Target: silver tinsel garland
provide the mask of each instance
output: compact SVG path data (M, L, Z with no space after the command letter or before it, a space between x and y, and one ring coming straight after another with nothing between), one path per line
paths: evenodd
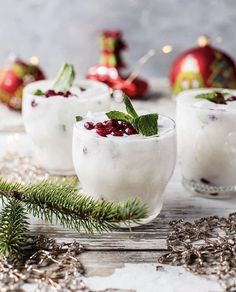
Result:
M31 236L28 241L28 245L21 256L11 259L0 258L0 291L4 292L7 291L25 291L26 284L34 284L35 289L31 287L30 291L60 291L67 292L72 291L85 292L89 291L81 279L81 275L84 271L83 267L78 259L78 255L82 252L82 248L80 244L76 242L70 243L63 243L59 244L53 239L48 238L44 236Z
M180 265L184 266L189 271L199 275L216 276L223 287L225 291L236 292L236 213L231 213L228 218L213 216L199 219L193 222L185 222L182 220L169 222L172 230L167 239L168 248L170 252L159 258L159 262L163 264Z
M57 244L55 240L44 236L31 236L28 241L28 245L21 256L12 259L0 258L0 291L4 292L11 291L25 291L27 284L34 284L34 289L32 285L29 291L79 291L87 292L88 290L81 279L81 275L84 271L80 262L77 256L82 252L82 248L78 242ZM51 176L45 170L35 165L31 156L23 156L13 152L9 152L4 155L0 162L0 176L10 181L18 182L25 184L49 178Z

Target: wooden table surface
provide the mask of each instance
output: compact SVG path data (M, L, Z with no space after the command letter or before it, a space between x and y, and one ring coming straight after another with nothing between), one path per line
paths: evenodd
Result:
M149 224L135 228L130 232L123 229L116 230L111 233L90 235L81 232L81 234L67 230L55 225L50 225L32 218L32 230L35 232L48 235L58 239L60 241L69 241L78 240L87 250L80 255L80 259L85 269L86 273L84 277L84 281L92 291L126 291L149 292L184 292L195 291L197 292L224 291L215 279L208 279L204 277L197 276L185 271L182 267L162 266L158 263L158 257L167 251L166 241L166 237L169 232L169 224L170 220L183 218L188 221L198 218L213 215L218 215L223 216L235 211L236 198L229 200L213 200L196 197L191 196L181 185L181 175L178 162L175 171L165 191L165 198L163 208L160 214L154 221ZM153 97L147 101L136 101L135 106L139 109L150 109L174 117L175 105L175 101L168 96L168 88L165 81L161 80L153 82L154 86L159 92L159 97ZM9 146L9 137L15 134L1 133L0 147L1 155ZM23 132L15 137L19 142L20 150L25 149L31 144ZM113 103L113 108L122 105ZM28 291L32 291L30 287Z

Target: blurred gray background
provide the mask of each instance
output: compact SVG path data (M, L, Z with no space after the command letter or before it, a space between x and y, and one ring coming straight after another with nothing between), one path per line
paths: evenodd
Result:
M208 34L211 38L213 44L223 49L236 59L236 0L194 0L79 0L8 0L1 1L0 18L0 65L4 64L9 53L14 53L27 60L32 54L38 57L43 68L49 76L54 76L60 66L64 61L71 62L75 65L81 77L85 74L89 66L97 63L99 54L97 40L100 30L110 28L118 28L123 30L125 39L130 48L125 52L124 58L130 69L134 66L136 61L150 48L161 49L164 44L173 44L174 51L166 56L160 52L142 69L142 76L167 76L171 63L177 55L185 49L195 45L197 37L202 34Z

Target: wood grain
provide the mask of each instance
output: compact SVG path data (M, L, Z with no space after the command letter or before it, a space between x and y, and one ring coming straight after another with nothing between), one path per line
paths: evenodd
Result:
M38 233L45 234L56 238L61 241L68 241L77 240L82 244L86 250L110 250L131 251L136 250L140 251L144 250L155 251L159 251L166 250L166 236L170 233L169 221L174 220L183 219L187 221L192 221L199 218L213 215L224 216L235 211L236 202L236 198L229 200L213 200L191 196L182 186L180 182L180 171L178 166L171 181L166 190L165 195L166 199L162 210L159 216L151 223L139 227L133 228L132 232L122 229L118 229L110 233L89 235L82 232L80 233L65 229L55 225L49 225L43 222L35 221L32 222L33 230Z

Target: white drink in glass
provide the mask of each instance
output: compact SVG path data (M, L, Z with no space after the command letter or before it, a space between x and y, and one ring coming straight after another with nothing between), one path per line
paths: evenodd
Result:
M173 120L164 116L159 115L159 135L146 137L138 134L127 136L116 136L108 135L105 137L98 135L95 130L88 130L83 126L87 122L91 122L95 123L107 120L106 116L102 113L99 113L91 115L74 125L73 142L73 160L76 172L80 181L83 193L94 197L98 199L102 199L110 201L119 202L129 198L137 198L147 205L148 209L148 218L140 222L147 223L156 217L159 213L162 207L164 190L174 170L176 154L175 124Z
M236 90L220 89L199 89L197 90L188 90L181 93L177 96L177 116L176 120L177 126L177 132L178 152L182 169L183 183L188 190L200 195L213 198L225 198L236 193L236 102L234 98L236 95ZM233 99L225 104L219 104L203 99L197 99L196 96L202 93L212 92L211 91L227 92L228 94L225 98L229 98Z
M39 89L45 92L53 87L53 81L48 80L46 81L40 81L32 83L25 87L23 94L23 107L22 111L25 128L32 140L35 147L35 159L39 165L53 174L64 175L74 174L74 169L72 159L72 135L73 125L75 121L75 117L79 115L82 116L86 115L89 110L90 112L110 110L110 96L109 89L105 84L94 81L84 80L78 80L70 89L72 96L67 97L59 96L52 96L47 98L44 96L38 96L33 94Z

